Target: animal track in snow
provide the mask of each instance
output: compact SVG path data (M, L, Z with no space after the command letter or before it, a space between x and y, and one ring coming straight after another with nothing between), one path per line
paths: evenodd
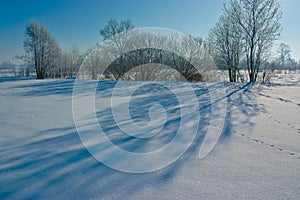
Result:
M279 151L287 154L290 156L294 156L293 157L297 154L296 153L283 149L285 148L278 147L273 144L270 144L265 142L258 139L255 139L250 137L245 134L241 133L238 133L238 132L234 130L235 131L231 131L234 133L240 136L252 141L257 143L260 144L271 147L272 148L274 148ZM300 159L300 156L296 157L299 159Z
M294 129L296 129L298 134L300 134L300 128L298 128L294 125L290 123L287 123L286 125ZM268 119L271 119L278 124L282 124L282 122L281 121L276 119L271 115L270 116L269 114ZM266 114L268 114L266 112L262 111L261 112L261 113Z
M262 93L258 93L258 95L269 98L276 100L278 100L282 102L289 103L293 103L293 101L289 100L279 97L273 97L269 95L266 95ZM299 104L296 105L300 106Z

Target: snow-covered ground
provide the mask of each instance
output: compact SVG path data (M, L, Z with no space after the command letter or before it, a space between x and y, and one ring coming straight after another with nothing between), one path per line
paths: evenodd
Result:
M235 84L225 84L227 108L225 123L221 137L211 153L203 159L199 159L198 154L209 124L211 108L209 102L209 93L206 87L200 84L193 85L198 96L200 117L200 123L197 135L193 143L185 153L174 163L162 169L149 173L134 174L121 172L110 168L95 159L84 146L77 132L73 118L72 109L72 95L74 80L31 80L5 77L0 79L0 199L7 199L192 199L300 199L300 89L299 80L290 83L265 85ZM145 112L153 101L167 107L174 108L174 112L169 112L171 119L167 118L166 125L167 134L163 131L160 136L156 137L156 141L134 140L129 135L113 134L119 131L118 127L111 123L108 111L97 109L104 107L98 102L114 87L116 82L108 81L101 81L98 86L96 107L98 119L113 142L124 149L139 152L152 151L170 141L174 135L171 130L176 129L178 121L171 116L176 116L176 106L171 93L160 93L147 101L137 99L131 107L133 117L136 123L149 119L149 115L140 114ZM140 90L141 95L155 91L164 92L153 84ZM123 82L121 86L126 90L132 83ZM185 105L185 109L194 109L194 105ZM92 85L94 81L87 81L86 86Z

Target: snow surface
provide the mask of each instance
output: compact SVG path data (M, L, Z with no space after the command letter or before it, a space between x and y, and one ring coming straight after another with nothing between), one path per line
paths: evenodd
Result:
M196 138L191 146L182 157L168 167L151 173L135 174L120 172L110 168L96 160L82 144L74 124L72 112L72 93L74 80L37 80L2 77L0 83L0 199L166 199L300 199L300 89L299 81L287 84L252 85L248 84L225 84L227 92L226 100L228 105L225 125L221 137L212 152L202 160L198 158L199 150L209 124L210 114L209 94L206 87L200 84L193 84L198 97L201 115L200 124ZM131 140L129 136L118 134L118 128L112 124L108 112L99 110L98 117L113 142L122 148L138 152L152 151L170 141L173 136L172 130L179 126L175 118L167 119L169 133L157 137L155 141ZM147 102L140 100L135 101L131 108L136 124L141 124L151 116L141 114L154 102L158 102L166 106L176 107L176 101L170 101L172 94L166 93L155 96ZM97 99L108 98L104 95L114 87L115 81L103 81L98 84ZM154 85L139 91L142 95L157 89ZM124 89L133 84L124 82ZM87 86L93 82L87 81Z

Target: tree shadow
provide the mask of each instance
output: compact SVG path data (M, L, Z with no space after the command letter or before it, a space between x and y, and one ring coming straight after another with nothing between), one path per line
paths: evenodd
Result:
M17 94L20 95L24 97L34 97L52 95L65 95L69 96L72 95L74 83L76 81L71 79L66 79L64 80L46 80L48 81L42 80L33 80L28 83L24 83L24 84L12 87L12 89L16 89L21 91L22 92Z
M34 79L31 77L18 77L6 76L8 77L4 76L0 76L0 83L16 82L17 81L32 80Z
M249 129L250 133L255 124L253 120L256 116L262 113L267 112L265 106L257 102L257 90L261 90L261 87L252 87L257 84L249 83L237 85L231 83L227 83L227 97L226 95L227 101L227 113L225 123L224 130L222 135L223 139L232 135L233 131L232 129L234 126L233 122L238 122ZM240 133L245 130L233 130Z
M180 159L165 168L151 173L137 174L124 173L110 168L96 160L84 146L78 135L75 127L68 127L37 132L36 136L17 141L13 144L2 144L0 150L0 187L1 199L16 199L25 198L36 199L54 197L58 199L69 198L99 198L128 199L137 191L153 187L158 188L172 182L180 170L189 162L196 159L210 122L211 114L211 102L208 88L202 84L194 84L193 87L199 102L200 122L197 135L192 144ZM252 127L251 118L255 116L260 109L251 93L251 84L238 85L224 84L228 94L222 98L226 99L228 104L225 127L219 142L229 139L232 133L232 126L231 122L238 119L232 112L233 106L237 107L248 118L243 122ZM105 132L114 144L122 148L136 152L146 152L154 150L158 145L147 139L139 139L123 134L114 121L110 108L97 113L99 122L104 128ZM64 82L56 81L32 83L17 87L30 90L21 95L33 97L56 94L63 95L72 93L73 81L69 80ZM177 123L180 119L176 101L169 101L167 96L157 96L165 107L169 107L172 112L168 113L169 117L163 131L155 136L155 140L160 142L159 147L171 141L174 136L174 132L178 127ZM133 103L131 115L139 117L138 112L148 110L153 103L153 99L137 99ZM116 82L100 82L99 87L99 93L108 95ZM219 82L212 86L217 90L223 87ZM149 120L149 116L145 115L145 121ZM147 92L146 88L142 93ZM89 127L89 123L84 125Z

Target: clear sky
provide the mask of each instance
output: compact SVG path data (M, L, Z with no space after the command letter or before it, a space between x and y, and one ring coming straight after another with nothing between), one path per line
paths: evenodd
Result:
M32 20L43 23L49 31L56 39L62 49L69 49L75 46L81 50L85 50L93 46L100 40L99 31L107 22L111 18L122 20L128 18L132 20L135 27L159 27L168 28L196 36L206 37L209 30L215 24L222 13L223 3L229 0L0 0L0 62L9 60L16 55L21 55L23 51L22 47L25 25ZM300 6L300 0L280 0L282 10L284 14L282 19L283 29L281 39L278 43L283 41L292 47L293 55L297 60L300 60L300 14L299 10Z

